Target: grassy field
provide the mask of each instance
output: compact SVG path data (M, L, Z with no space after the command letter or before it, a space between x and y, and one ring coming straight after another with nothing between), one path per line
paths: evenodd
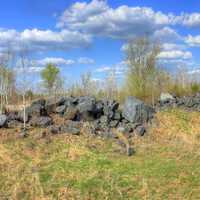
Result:
M12 139L12 135L16 134L17 130L9 130L10 137L6 138L2 136L2 141L0 145L0 199L23 200L35 200L39 199L48 200L61 199L106 200L130 199L137 200L145 199L148 200L163 200L168 199L173 200L200 200L200 114L195 112L186 112L179 110L168 110L157 114L156 125L150 130L148 135L143 138L134 138L135 155L131 157L121 154L118 146L115 142L91 137L81 136L73 136L62 135L37 139L35 135L40 134L40 130L35 131L31 136L25 139Z

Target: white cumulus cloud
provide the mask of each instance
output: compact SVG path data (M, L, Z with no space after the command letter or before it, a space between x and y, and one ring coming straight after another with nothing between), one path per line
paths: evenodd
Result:
M30 50L47 51L54 50L66 50L74 48L85 47L87 47L91 42L91 38L89 35L80 33L76 31L63 30L59 31L46 30L32 29L25 29L24 31L20 32L10 29L6 30L4 29L0 29L0 42L1 50L2 50L6 48L10 48L13 50L18 51L24 48L26 48Z
M37 63L41 65L45 65L51 63L57 65L71 65L75 63L75 61L70 59L67 59L67 60L63 58L57 57L47 57L43 59L37 61Z
M81 57L78 59L78 63L81 64L93 64L96 62L92 59L87 57Z
M162 51L158 56L159 59L191 59L192 57L192 53L188 51L174 50L170 51Z
M190 35L186 37L185 41L189 46L200 47L200 35L194 36Z
M70 7L66 9L64 13L61 16L58 23L57 22L57 27L63 28L67 28L71 30L74 30L89 34L101 36L105 36L113 38L128 39L132 38L137 35L152 34L156 30L166 25L170 24L174 16L170 14L165 14L161 12L156 12L152 9L148 7L130 7L125 5L115 8L109 7L106 1L97 0L93 0L89 3L84 2L80 3L80 2L74 4Z

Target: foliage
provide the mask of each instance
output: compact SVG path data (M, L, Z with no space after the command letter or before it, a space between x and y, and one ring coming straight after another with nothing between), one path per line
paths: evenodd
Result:
M160 51L160 47L158 44L154 43L151 41L146 37L142 38L140 38L132 41L128 44L126 52L127 62L128 68L126 76L126 83L125 87L126 87L128 91L128 95L132 95L144 100L147 100L150 96L152 103L153 103L155 97L158 90L157 89L161 76L164 72L158 69L157 64L157 57Z
M200 91L200 86L197 82L193 82L193 84L192 82L190 88L191 86L191 91L194 95L195 94Z
M57 67L53 64L49 63L42 71L41 74L42 80L43 78L44 85L48 90L49 94L50 93L55 85L56 81L58 78L58 76L60 72L59 68Z

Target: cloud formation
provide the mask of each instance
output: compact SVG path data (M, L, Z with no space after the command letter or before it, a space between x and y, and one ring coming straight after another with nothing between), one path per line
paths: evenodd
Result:
M200 35L194 36L190 35L188 37L187 36L185 41L189 46L196 47L200 47Z
M134 36L154 33L154 31L159 29L166 25L170 24L173 18L174 17L170 14L167 15L161 12L156 12L150 8L146 7L129 7L124 5L114 9L107 5L106 1L93 0L89 3L83 2L74 3L71 7L67 8L60 18L58 24L57 22L57 27L71 29L69 30L74 30L89 34L114 38L126 39L130 39Z
M120 6L116 8L110 7L107 3L107 1L97 0L93 0L88 3L84 2L77 2L72 5L66 9L60 17L56 27L62 28L66 28L69 30L77 31L95 36L101 36L120 39L130 39L136 36L140 36L148 34L162 39L167 36L171 38L176 39L180 37L171 27L177 25L189 27L200 27L200 13L181 13L180 15L176 15L172 13L164 13L160 11L155 11L149 7L132 7L125 5Z
M192 53L188 51L174 50L170 50L172 51L162 51L158 56L159 59L191 59L192 57Z
M52 64L59 65L71 65L75 63L75 61L70 59L66 59L59 57L47 57L43 59L37 61L37 64L42 65L46 65L50 63Z
M28 29L23 30L25 31L20 32L10 29L0 29L0 45L2 49L3 50L9 48L10 48L16 51L20 51L21 49L25 48L29 50L43 51L60 50L66 50L74 48L87 47L91 42L91 38L90 36L86 34L82 34L76 31L62 30L58 32L50 30Z
M93 64L96 62L92 59L87 57L81 57L78 59L78 63L81 64Z

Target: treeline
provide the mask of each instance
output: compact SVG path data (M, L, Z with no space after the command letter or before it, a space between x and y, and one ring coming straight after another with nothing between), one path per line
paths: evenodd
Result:
M42 80L42 84L38 86L39 90L33 90L27 85L34 85L30 81L31 73L27 73L29 69L33 64L33 63L28 62L29 58L28 52L24 50L16 56L10 51L6 52L0 56L0 96L1 94L0 103L0 111L3 112L4 105L21 103L25 106L27 102L42 96L49 97L67 96L70 95L74 96L93 95L99 98L105 97L115 99L122 102L127 96L135 96L153 105L162 92L168 92L178 96L189 95L196 93L200 91L200 86L199 81L191 78L187 72L181 69L175 74L172 74L166 71L163 66L159 63L159 55L162 47L160 43L153 42L146 37L142 38L139 38L129 42L125 49L125 64L126 62L124 81L119 84L116 74L114 69L110 72L105 80L101 82L94 81L90 72L87 72L80 77L80 81L67 87L66 86L68 81L63 79L59 67L51 63L47 64L40 74ZM21 71L20 75L18 78L13 67L13 66L17 59L18 66ZM44 89L40 92L42 87Z

